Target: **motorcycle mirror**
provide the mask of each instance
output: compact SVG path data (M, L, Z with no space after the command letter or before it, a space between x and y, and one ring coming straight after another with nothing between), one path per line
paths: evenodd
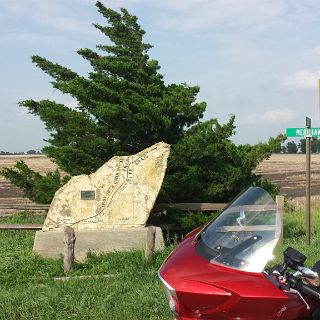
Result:
M278 270L274 270L272 273L272 275L277 276L275 277L279 277L281 275L279 271Z
M284 252L284 260L287 267L293 268L297 268L298 266L302 266L306 259L306 255L305 257L303 254L296 250L291 247L288 247Z
M297 269L299 270L303 278L310 284L317 286L319 286L319 278L318 273L308 268L304 267L298 267Z

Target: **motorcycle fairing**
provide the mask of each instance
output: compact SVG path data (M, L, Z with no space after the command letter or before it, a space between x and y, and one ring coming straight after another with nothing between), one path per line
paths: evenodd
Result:
M254 273L242 271L209 262L197 254L195 248L193 241L194 235L183 241L172 255L161 268L159 272L162 277L174 288L175 288L180 307L180 314L187 315L192 319L233 319L250 319L248 316L255 320L259 319L263 320L272 319L274 315L272 310L280 310L287 300L287 296L273 284L261 273ZM262 316L257 318L257 314Z
M174 293L174 305L173 310L177 320L213 319L218 320L274 320L279 319L296 320L298 316L304 317L309 315L308 310L299 302L299 298L281 290L262 273L281 234L282 223L274 201L266 191L257 187L251 187L226 208L217 219L202 229L198 229L188 235L184 240L170 255L159 270L159 275L170 287ZM200 245L204 250L200 251Z

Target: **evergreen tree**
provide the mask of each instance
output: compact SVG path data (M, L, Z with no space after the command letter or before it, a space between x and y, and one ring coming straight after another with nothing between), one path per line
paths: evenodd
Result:
M269 144L271 148L273 153L280 153L282 150L281 143L285 141L286 139L286 137L283 133L276 138L270 137L268 143Z
M315 137L313 137L311 143L311 151L312 153L316 153L319 152L319 140Z
M298 148L295 142L293 141L289 141L287 144L287 153L293 154L298 152Z
M169 159L167 173L160 196L162 201L170 201L174 202L187 201L190 199L195 202L216 201L228 201L240 192L254 183L258 185L262 184L259 177L252 172L256 167L264 158L268 158L271 154L273 145L260 143L254 146L248 145L242 145L238 146L228 139L234 134L234 116L232 116L228 123L224 125L220 125L216 119L201 123L191 128L180 142L172 147L172 153ZM280 135L276 138L279 142L284 137ZM273 191L272 184L269 183L268 188ZM164 193L167 197L163 198Z
M48 100L37 101L31 100L22 101L20 105L28 108L31 113L40 117L50 134L49 145L43 150L49 157L54 158L59 167L72 175L92 172L102 165L105 161L115 155L132 154L162 140L172 144L177 143L182 137L186 128L194 124L202 117L206 107L204 102L195 102L199 90L197 86L191 87L185 84L178 84L165 85L163 77L159 72L158 62L149 58L148 52L152 45L143 42L144 31L137 22L137 18L129 14L127 10L122 8L120 13L105 7L101 2L97 2L98 11L106 18L108 25L104 26L97 24L93 25L109 38L113 44L101 44L97 46L98 51L87 49L78 49L78 54L90 62L92 70L86 78L67 68L39 56L33 56L32 61L40 68L54 79L52 83L54 88L75 98L79 104L74 108Z
M318 153L320 150L320 144L318 139L314 137L311 140L311 153ZM300 149L302 153L306 153L306 139L300 139L298 146Z
M298 145L299 149L300 149L301 153L306 153L306 139L300 139L300 141Z
M87 77L81 76L74 71L37 55L32 57L32 61L53 79L52 86L65 94L71 95L77 102L76 108L48 100L35 101L31 99L20 102L21 107L25 107L33 114L40 117L50 134L48 145L42 150L58 164L60 168L71 175L88 174L94 171L114 155L123 155L135 153L153 144L162 140L172 145L166 176L159 199L163 201L227 201L252 183L260 183L260 178L251 172L261 160L269 156L276 145L277 149L285 137L281 135L265 144L237 146L228 139L234 134L234 117L232 116L227 124L221 126L216 119L200 123L207 104L195 101L200 87L183 84L165 84L157 61L149 58L148 52L152 45L143 42L144 32L133 15L123 8L118 12L105 7L100 1L95 4L107 21L106 27L95 23L95 27L112 40L97 46L97 50L79 49L77 53L90 63L92 70ZM36 194L41 183L30 184L28 178L39 181L40 177L24 169L19 171L22 180L21 185L26 181L32 186L32 193ZM46 178L46 184L60 186L60 178L54 176ZM14 172L7 172L7 179L18 185Z

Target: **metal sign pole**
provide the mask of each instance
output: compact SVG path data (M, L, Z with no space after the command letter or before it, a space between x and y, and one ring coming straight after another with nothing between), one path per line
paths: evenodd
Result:
M310 246L311 234L311 219L310 200L310 192L311 186L310 181L311 161L311 137L308 133L306 136L306 242L308 246ZM306 131L311 128L311 120L310 118L306 118Z

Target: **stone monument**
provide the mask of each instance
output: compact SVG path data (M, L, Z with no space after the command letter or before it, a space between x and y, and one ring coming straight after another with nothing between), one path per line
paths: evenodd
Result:
M75 254L77 259L83 259L88 250L101 252L106 251L143 248L145 244L146 229L145 225L162 184L167 164L170 148L168 144L160 142L134 155L128 156L115 156L92 174L76 176L56 192L45 221L42 230L37 232L33 249L41 255L56 257L62 252L63 244L63 230L67 227L72 227L76 232L76 243ZM156 248L163 247L161 229L157 228L156 235Z

